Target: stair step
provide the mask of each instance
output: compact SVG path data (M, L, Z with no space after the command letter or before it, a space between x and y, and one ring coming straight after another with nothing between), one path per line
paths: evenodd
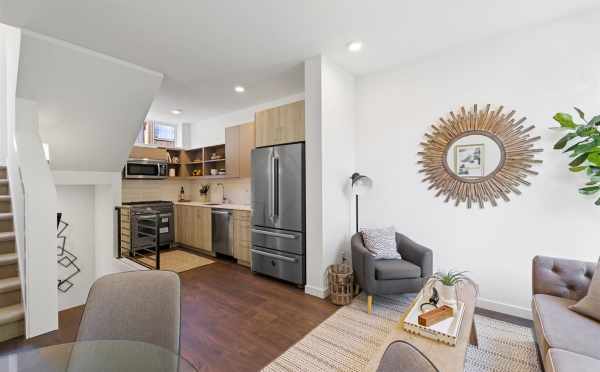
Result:
M10 323L19 321L24 319L24 310L22 304L18 304L12 305L0 308L0 325L4 325Z
M0 195L0 202L10 202L11 198L10 195Z
M19 277L9 277L11 278L0 279L0 293L5 293L10 292L21 289L21 285Z
M5 213L0 213L0 221L3 220L11 220L13 217L13 213L9 212Z
M14 241L15 239L15 233L11 231L12 232L0 232L0 241Z
M0 254L0 266L3 266L15 264L18 262L18 258L16 253L9 253L5 254Z

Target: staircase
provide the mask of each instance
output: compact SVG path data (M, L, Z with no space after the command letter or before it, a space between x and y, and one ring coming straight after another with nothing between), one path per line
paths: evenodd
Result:
M9 186L6 167L0 167L0 342L20 336L24 334L24 311L22 303L21 286L18 269L18 258L16 250L15 235L13 225L13 215L11 211L11 200L9 192Z

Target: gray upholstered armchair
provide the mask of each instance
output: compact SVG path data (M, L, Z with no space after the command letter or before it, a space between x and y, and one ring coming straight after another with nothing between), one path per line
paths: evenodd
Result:
M366 293L368 297L368 312L372 311L373 294L392 294L418 292L423 286L427 278L432 275L433 255L431 250L416 243L400 233L396 233L397 250L403 258L399 260L376 260L364 246L361 234L357 233L351 239L352 260L355 276L360 286Z

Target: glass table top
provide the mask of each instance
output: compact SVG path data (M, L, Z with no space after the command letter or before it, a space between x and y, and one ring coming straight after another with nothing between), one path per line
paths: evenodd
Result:
M21 352L0 357L0 371L23 372L62 372L66 371L73 372L81 371L90 372L137 372L196 372L195 368L188 362L176 353L155 345L137 341L115 340L102 340L98 341L84 341L55 345Z

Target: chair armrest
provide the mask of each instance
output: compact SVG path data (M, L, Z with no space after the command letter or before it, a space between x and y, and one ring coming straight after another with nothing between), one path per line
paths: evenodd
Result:
M576 300L579 300L586 295L595 269L596 264L588 262L542 256L535 256L532 262L532 286L533 294L544 294Z
M432 271L433 265L433 254L432 250L416 243L404 235L396 232L396 238L397 248L402 258L413 263L421 268L421 277L426 278L430 277L433 273Z
M375 277L374 258L364 245L360 233L357 233L352 236L351 241L352 263L355 276L360 286L368 293L372 293L375 285Z

